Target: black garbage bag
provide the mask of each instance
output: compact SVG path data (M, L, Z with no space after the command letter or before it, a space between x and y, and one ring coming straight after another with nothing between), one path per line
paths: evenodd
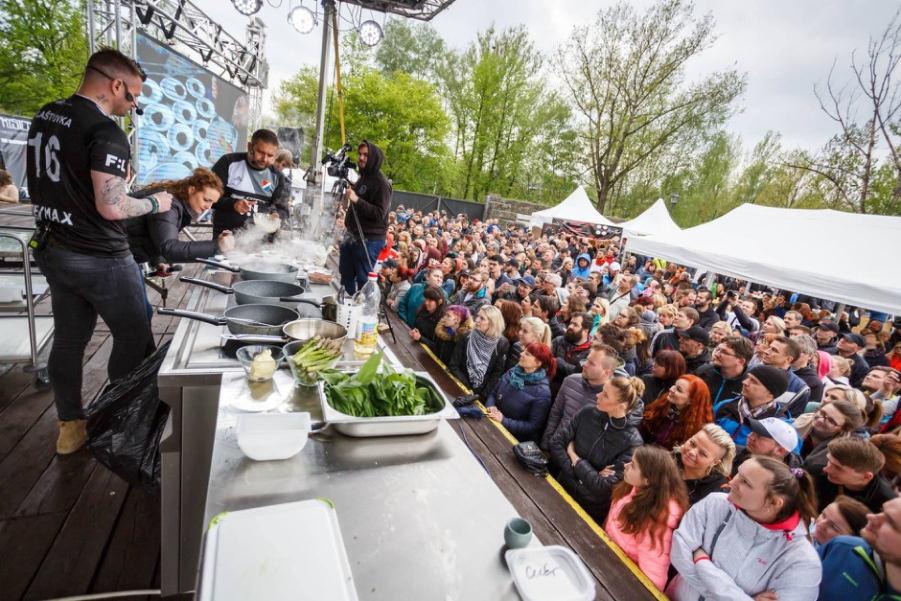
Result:
M141 485L149 494L158 495L160 486L160 442L170 408L159 399L157 376L169 346L168 342L159 348L126 377L110 385L86 410L88 441L87 446L98 461L129 483Z

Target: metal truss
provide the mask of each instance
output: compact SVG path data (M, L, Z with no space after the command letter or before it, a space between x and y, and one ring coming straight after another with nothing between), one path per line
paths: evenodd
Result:
M456 0L341 0L343 4L355 5L370 10L388 13L424 21L429 21L455 1Z

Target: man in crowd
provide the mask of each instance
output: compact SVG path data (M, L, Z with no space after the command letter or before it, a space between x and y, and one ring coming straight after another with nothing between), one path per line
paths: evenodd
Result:
M560 307L556 297L552 296L543 295L538 297L537 302L533 303L529 298L522 301L521 305L524 317L534 316L547 323L550 328L552 339L563 335L565 331L565 327L559 320L557 316Z
M776 400L780 404L786 406L789 414L795 417L803 413L810 396L810 389L804 381L791 371L791 365L800 358L801 350L795 340L784 336L778 336L768 346L762 357L764 364L784 370L788 378L788 386L784 396Z
M488 265L490 278L493 282L493 287L496 296L506 291L505 286L512 289L513 285L513 281L503 272L503 267L504 261L502 256L496 254L489 257Z
M609 315L609 319L612 320L616 318L621 310L629 305L631 301L631 291L634 284L634 276L628 274L624 274L620 276L616 290L611 294L609 299L610 303Z
M847 359L852 362L849 380L852 387L859 388L865 375L869 370L869 366L865 360L860 354L866 344L862 336L854 333L846 333L839 338L836 348L835 354Z
M882 421L887 422L894 414L897 408L899 397L898 392L901 387L901 372L891 367L878 366L871 369L863 379L861 387L873 400L882 401L883 415Z
M889 483L880 473L885 463L885 458L881 451L868 440L852 437L839 437L828 444L827 463L820 476L816 478L818 498L821 509L833 501L838 494L844 494L862 502L874 513L879 512L885 502L898 496Z
M698 325L708 331L717 322L721 320L712 304L712 294L710 290L706 288L701 288L697 293L694 307L699 313Z
M484 277L481 271L476 270L471 272L465 286L460 289L452 298L450 304L456 304L465 306L469 310L471 315L475 316L480 308L485 305L490 304L490 300L487 292L487 288L483 281Z
M815 365L817 349L815 340L811 336L804 334L800 334L795 336L789 336L798 346L800 353L799 358L793 362L791 368L795 375L805 382L810 390L809 402L814 402L818 403L822 400L824 385L817 372L813 365Z
M737 473L739 466L753 455L766 456L783 462L790 467L795 468L801 467L802 462L800 457L795 452L799 444L798 434L794 427L781 419L773 417L769 417L758 420L751 418L747 421L751 432L748 434L746 447L738 452L732 466L732 472L733 476Z
M707 386L710 393L713 404L716 405L721 401L734 398L740 396L747 366L753 355L753 346L747 338L739 335L734 335L728 337L713 349L712 362L697 369L694 373L703 380Z
M100 315L112 334L113 346L108 365L108 375L112 383L128 375L154 348L143 283L129 247L124 219L170 210L172 198L164 191L139 199L127 194L131 152L127 137L112 118L125 116L135 107L146 76L138 64L117 50L105 49L90 55L81 85L73 96L44 105L31 122L28 138L35 151L26 153L28 187L32 198L37 229L33 240L34 256L50 286L54 325L54 336L48 367L57 412L59 433L55 450L60 454L70 454L81 448L87 439L81 394L83 355Z
M839 333L839 327L835 322L829 321L822 321L814 331L814 336L817 343L818 350L832 354L836 354L836 339Z
M679 340L678 331L683 330L687 330L697 325L699 317L697 310L692 307L682 307L676 312L671 326L662 330L655 335L651 343L651 355L654 356L661 350L679 350Z
M552 350L557 362L557 374L556 381L561 381L567 376L582 371L582 362L587 356L591 348L590 331L594 319L587 313L577 313L571 317L569 324L564 335L554 339L552 343Z
M584 407L595 403L598 394L612 377L619 363L619 359L615 349L602 343L594 342L591 347L582 367L581 373L574 373L564 378L559 391L555 398L548 417L546 428L541 440L541 448L547 450L552 437L567 425L578 411Z
M707 349L709 342L709 336L706 330L701 327L696 325L684 330L677 330L679 341L679 350L685 359L687 369L689 373L694 373L701 367L710 362L710 355Z
M279 142L275 133L267 129L260 129L253 133L246 152L228 153L219 158L211 169L225 185L225 191L219 201L213 205L213 237L218 237L220 233L227 230L235 232L245 227L254 215L276 216L283 222L289 217L290 185L285 176L274 164L279 151Z
M788 373L784 370L764 365L759 365L749 370L743 382L741 396L733 400L722 401L714 407L714 421L728 432L737 446L744 446L751 430L747 418L763 419L770 416L788 420L786 408L777 404L776 399L786 391L788 384Z
M342 283L348 293L352 294L366 283L369 272L375 264L379 254L386 244L387 220L392 194L392 187L386 176L380 171L385 158L381 148L364 139L358 146L358 163L359 179L345 192L348 205L345 221L346 232L345 237L340 246L339 267Z

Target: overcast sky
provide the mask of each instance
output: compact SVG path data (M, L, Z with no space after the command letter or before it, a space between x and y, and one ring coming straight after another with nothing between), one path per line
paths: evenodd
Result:
M733 66L748 75L748 89L740 103L741 112L729 123L730 132L740 135L746 152L770 129L781 132L787 147L799 146L813 149L823 144L835 131L834 125L819 109L813 91L814 84L824 82L834 60L838 61L836 72L846 78L851 50L865 51L869 36L879 34L900 5L890 0L739 0L696 0L697 13L713 13L718 38L713 47L689 63L689 78L697 78L709 71ZM498 28L524 24L540 50L550 53L571 33L573 26L589 21L597 11L613 3L603 0L457 0L431 22L449 44L463 48L475 38L476 32L493 22ZM295 6L300 0L264 0L264 7L258 14L267 25L267 55L270 65L269 92L277 89L280 81L291 76L303 63L318 64L322 30L318 26L311 34L299 35L287 22L288 5ZM205 12L242 41L247 20L234 9L228 0L194 0ZM630 0L640 9L650 4L650 0ZM311 0L304 0L305 6L312 6ZM384 19L378 12L375 20Z

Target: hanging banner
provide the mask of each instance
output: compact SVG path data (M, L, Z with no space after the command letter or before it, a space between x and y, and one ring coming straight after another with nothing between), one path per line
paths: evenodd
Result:
M31 120L20 117L0 114L0 168L10 172L14 184L21 188L26 186L26 161L27 135Z
M545 224L542 228L542 235L553 236L562 233L568 233L582 237L599 240L612 241L618 240L622 235L622 228L614 226L605 225L579 221L554 218L551 223Z

